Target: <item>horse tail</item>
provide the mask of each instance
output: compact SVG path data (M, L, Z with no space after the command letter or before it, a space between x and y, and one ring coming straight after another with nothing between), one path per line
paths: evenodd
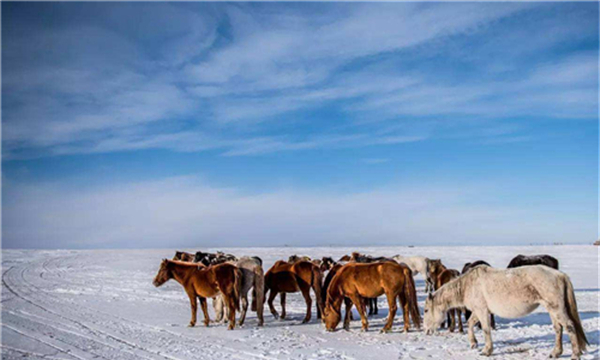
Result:
M412 275L412 271L406 266L404 269L405 278L404 287L404 292L405 290L407 300L409 304L410 314L414 325L419 329L421 325L421 317L420 312L418 306L418 302L414 280Z
M236 267L235 266L234 279L234 290L233 288L234 296L234 302L235 310L238 311L240 310L240 305L239 303L242 284L243 275L242 270Z
M262 266L257 266L254 271L253 297L252 302L252 311L256 312L259 319L259 323L262 324L263 318L264 299L265 293L265 288L264 283L265 283L263 271Z
M313 265L311 273L312 273L311 278L311 285L315 293L317 304L318 315L321 315L321 318L324 319L323 314L324 301L322 293L323 288L323 284L322 273L317 265Z
M584 332L578 312L574 291L572 284L568 276L563 274L564 278L565 288L565 303L570 320L574 323L575 331L578 344L581 351L585 351L586 347L589 343Z

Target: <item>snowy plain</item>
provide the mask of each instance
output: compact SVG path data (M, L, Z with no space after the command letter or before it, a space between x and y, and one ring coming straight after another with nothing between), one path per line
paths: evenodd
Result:
M300 294L288 294L287 299L288 320L275 320L265 307L265 327L257 328L255 314L249 311L245 326L228 332L223 324L212 324L207 329L202 324L201 311L196 328L187 328L190 317L189 300L178 283L171 281L157 289L151 283L162 258L172 258L175 249L161 250L104 250L82 251L3 250L2 258L2 359L336 359L484 359L479 355L483 342L483 334L477 329L478 349L470 349L466 335L441 330L438 335L427 336L421 331L401 332L401 311L397 313L392 334L379 334L388 310L384 296L379 299L380 314L370 319L370 332L361 332L357 313L349 331L340 330L329 334L317 319L313 306L313 318L309 324L300 324L306 307ZM255 248L201 249L211 251L220 250L240 256L251 255L260 256L264 262L265 271L277 260L296 254L314 257L331 256L336 259L355 250L376 256L419 255L442 259L447 266L460 270L465 262L482 259L503 269L516 254L551 254L560 260L561 270L570 276L575 288L578 305L584 328L591 344L583 359L600 359L599 345L600 329L598 267L598 246L572 246L470 247L371 247ZM540 307L533 314L521 319L497 319L498 329L492 333L494 341L494 359L546 359L552 349L554 336L550 320L544 308ZM421 312L425 297L423 277L416 275L416 281ZM564 334L564 358L570 358L571 348ZM192 252L197 249L178 249ZM281 309L276 298L276 308Z

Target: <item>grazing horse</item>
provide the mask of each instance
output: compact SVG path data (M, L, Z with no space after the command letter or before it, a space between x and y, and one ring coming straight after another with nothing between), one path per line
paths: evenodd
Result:
M452 280L458 278L461 274L457 270L451 269L444 269L435 280L436 280L434 287L436 291L437 290ZM449 332L454 332L456 325L456 315L458 315L459 331L461 334L464 333L463 329L463 325L461 316L462 308L458 308L456 309L450 309L447 313L447 321Z
M175 255L172 260L177 260L191 262L194 260L194 254L189 253L182 251L176 251Z
M335 262L332 258L323 258L322 264L326 265L321 267L321 271L329 270L324 280L322 289L322 293L324 297L324 303L327 303L328 291L329 286L333 278L341 268L342 268L343 264ZM344 324L353 319L351 311L352 304L350 298L345 298L346 312L345 314L346 318Z
M443 321L445 312L450 308L466 307L474 312L468 323L469 340L472 348L477 348L477 343L473 330L475 322L479 319L485 336L485 345L481 355L492 355L493 349L489 319L490 312L505 318L520 318L534 311L541 303L549 313L555 332L555 346L549 357L558 358L562 353L562 333L565 328L572 344L572 359L579 359L588 342L579 317L573 286L568 276L561 272L546 266L536 265L503 270L484 266L480 266L473 269L429 295L425 304L425 328L427 334L434 333Z
M412 271L413 275L422 274L425 278L426 286L425 291L430 292L433 290L435 279L429 277L429 273L428 271L430 259L422 256L413 256L407 257L399 255L395 255L392 259L399 263L403 263L407 265Z
M363 331L369 330L365 306L363 298L375 298L385 293L388 301L389 309L388 319L381 332L390 332L397 307L396 301L398 297L403 308L405 333L409 328L409 313L415 326L419 328L421 322L412 272L407 266L387 261L364 264L360 263L349 263L341 267L332 279L327 292L327 301L325 309L325 324L328 331L334 331L341 319L341 303L348 297L356 307L360 313ZM349 317L345 316L344 329L349 330ZM347 315L350 310L347 306Z
M465 274L468 271L478 266L486 266L490 267L492 266L488 263L482 260L478 260L471 263L466 263L463 268L461 274ZM471 311L467 309L464 309L465 316L465 320L468 321L471 315ZM496 329L495 321L495 317L494 314L491 314L491 325L492 329ZM480 322L477 322L477 326L481 329L481 325Z
M206 266L219 264L230 261L234 262L238 260L236 256L229 254L224 253L219 251L215 253L206 253L200 251L196 252L193 262L200 263Z
M514 268L522 266L537 265L543 265L559 270L559 263L557 259L549 255L538 255L528 256L520 254L511 260L507 268Z
M264 276L261 259L257 257L241 257L240 259L232 263L238 267L242 274L242 282L240 296L242 306L240 317L238 321L239 326L243 326L248 308L248 292L252 288L252 311L257 311L258 326L263 326L264 320L263 316L264 300ZM228 308L225 306L226 302L222 296L218 296L213 303L216 315L216 321L218 322L228 317Z
M236 266L229 264L223 264L207 267L195 263L176 261L164 259L161 263L159 270L154 279L153 283L157 288L169 280L174 279L183 286L190 300L192 317L189 326L191 327L195 326L197 315L197 298L199 299L204 316L204 322L205 326L209 325L210 320L207 308L206 298L222 295L229 311L229 325L228 329L231 330L235 327L235 311L239 309L239 295L241 288L242 273Z
M265 274L265 298L267 298L267 293L271 291L268 297L268 304L271 312L275 318L285 319L286 315L285 303L286 299L286 293L292 293L300 291L305 300L307 307L306 315L302 322L303 323L310 321L312 300L310 296L310 289L312 288L315 294L317 306L317 317L321 318L323 304L321 295L322 277L319 267L308 261L300 261L292 264L281 260L275 263ZM280 297L282 309L281 316L279 315L274 307L273 302L278 293Z
M350 257L349 262L364 263L370 263L384 261L395 261L391 259L386 257L374 257L356 252L353 252ZM369 310L368 315L378 315L378 307L377 298L371 298L367 299Z

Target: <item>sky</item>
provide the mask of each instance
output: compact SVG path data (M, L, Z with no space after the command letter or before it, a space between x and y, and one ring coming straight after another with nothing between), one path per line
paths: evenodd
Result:
M409 245L500 245L566 243L590 243L598 239L598 3L66 3L2 3L2 248L201 248L218 246Z

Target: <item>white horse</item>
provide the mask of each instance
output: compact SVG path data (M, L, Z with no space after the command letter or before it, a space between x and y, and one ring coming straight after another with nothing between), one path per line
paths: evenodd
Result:
M242 306L239 322L240 327L244 323L248 307L248 293L251 288L253 289L252 296L252 311L257 311L258 322L258 326L263 326L264 290L264 276L262 266L262 259L255 257L243 257L236 261L227 261L238 267L242 273L242 285L240 295ZM228 315L228 309L225 305L223 297L219 295L212 301L216 316L216 322L227 321Z
M572 359L579 359L588 342L580 321L572 283L566 274L543 265L537 265L503 270L484 266L477 267L443 286L426 299L424 321L427 334L434 333L443 321L447 310L454 308L466 307L474 313L468 320L468 334L471 348L477 348L477 342L472 328L479 319L485 336L485 346L481 354L489 356L493 350L490 326L490 312L506 318L517 318L525 316L534 311L541 303L549 313L556 335L555 346L549 357L556 358L562 354L562 331L565 329L572 343Z
M407 265L411 270L414 276L420 273L425 277L426 286L425 291L429 292L433 291L433 287L434 281L430 278L428 269L429 265L430 259L422 256L414 256L406 257L399 255L395 255L392 259L399 263L403 263Z

